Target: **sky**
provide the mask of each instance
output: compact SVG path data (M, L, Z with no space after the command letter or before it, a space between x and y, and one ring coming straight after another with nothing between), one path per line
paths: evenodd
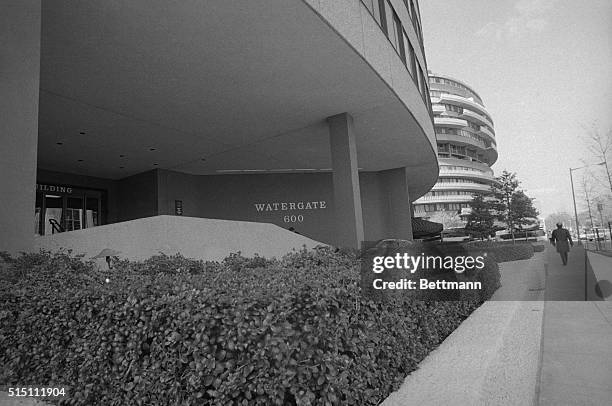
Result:
M432 72L449 75L470 85L481 97L494 122L499 156L493 167L496 177L504 170L516 173L526 194L535 199L535 204L542 216L561 211L573 213L569 169L600 162L588 150L584 137L593 126L604 133L612 129L612 0L421 0L419 4L428 67ZM590 181L603 174L603 166L574 171L574 181L577 185L585 174ZM584 205L577 187L578 211Z

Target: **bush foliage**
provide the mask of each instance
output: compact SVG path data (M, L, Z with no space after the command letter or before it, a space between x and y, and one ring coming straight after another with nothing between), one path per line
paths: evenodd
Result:
M528 242L512 244L513 243L502 243L491 241L479 241L475 242L467 243L468 246L483 250L494 257L497 263L528 259L534 255L534 245Z
M405 297L379 303L365 298L359 291L359 267L355 254L322 248L292 253L278 261L233 254L220 263L191 260L181 257L160 255L141 262L118 261L112 270L100 270L92 263L65 253L42 253L3 258L8 265L1 271L0 350L0 385L70 384L68 404L144 405L376 405L397 389L407 374L480 304L480 300L450 302L416 301Z

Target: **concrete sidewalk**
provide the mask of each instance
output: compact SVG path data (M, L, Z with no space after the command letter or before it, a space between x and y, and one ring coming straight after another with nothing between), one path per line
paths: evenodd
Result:
M532 259L500 264L502 287L466 320L406 378L401 388L392 394L383 402L383 406L429 405L458 405L462 406L495 405L521 406L606 405L612 404L612 324L612 302L603 301L595 295L595 287L599 278L612 272L612 258L593 257L579 247L572 248L567 266L563 266L559 255L552 246L547 246L545 252L536 254ZM585 291L589 301L585 301Z
M543 253L536 253L532 259L500 264L502 287L495 293L493 300L486 302L458 327L442 344L420 363L419 368L408 376L399 390L393 393L383 402L382 406L433 405L456 405L463 406L500 405L515 406L536 404L536 396L539 371L543 309L544 259ZM524 300L507 301L508 298L520 298Z
M546 278L546 291L545 300L550 301L584 301L586 296L585 280L587 286L594 281L594 275L588 270L586 252L582 247L574 246L569 253L567 266L563 266L560 256L552 245L546 245L545 256Z
M597 299L612 301L612 255L608 252L602 254L599 252L587 251L588 262L595 278L596 282L591 288L591 295L594 294Z
M568 266L562 266L559 255L549 246L546 253L546 298L542 336L542 358L537 397L538 405L544 406L583 405L610 405L612 397L612 347L610 343L612 339L612 302L605 302L595 294L595 287L598 281L597 276L606 275L612 268L612 258L605 259L594 256L578 247L572 249ZM589 301L584 301L586 296Z

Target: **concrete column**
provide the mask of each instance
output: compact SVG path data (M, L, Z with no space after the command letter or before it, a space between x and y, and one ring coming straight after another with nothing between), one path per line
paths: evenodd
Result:
M387 197L388 207L386 218L387 238L394 238L408 240L413 240L411 206L407 178L408 180L407 169L403 167L394 169L382 171L378 173L385 193Z
M0 66L0 187L2 194L0 201L0 251L4 250L13 253L32 250L35 230L34 224L38 129L39 84L40 70L41 0L3 0L0 6L0 44L2 44L2 56Z
M358 169L355 135L353 129L353 119L349 114L343 113L327 118L330 134L330 140L333 175L335 226L335 245L344 247L360 248L360 244L364 239L364 232Z

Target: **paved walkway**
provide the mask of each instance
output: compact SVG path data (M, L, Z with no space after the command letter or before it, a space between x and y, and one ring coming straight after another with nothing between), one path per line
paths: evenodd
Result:
M591 297L594 293L598 299L612 301L612 251L596 252L588 251L587 256L588 256L588 260L597 283L591 287Z
M473 313L435 350L419 364L419 369L407 376L401 388L392 394L383 402L382 406L438 405L479 406L489 405L506 406L534 405L536 401L536 391L538 382L543 310L544 280L544 253L536 253L532 259L503 263L500 267L503 286L495 294L491 301L486 302Z
M583 249L575 247L571 251L568 266L563 266L559 256L550 245L546 251L546 297L542 335L542 356L540 378L538 383L537 404L541 406L588 405L610 405L612 397L612 320L612 302L606 302L596 295L595 286L599 277L612 271L612 258L589 253L588 257L592 261L587 261L587 255ZM589 301L584 301L586 296Z
M595 284L612 273L612 258L588 253L578 246L572 249L567 266L563 266L560 257L552 246L547 246L545 253L536 253L532 259L501 264L502 286L489 301L485 303L466 320L435 350L419 365L419 369L408 376L401 388L386 399L382 406L443 405L475 406L479 405L546 406L603 406L612 404L612 302L604 301L595 294ZM587 296L590 301L585 301L585 278Z

